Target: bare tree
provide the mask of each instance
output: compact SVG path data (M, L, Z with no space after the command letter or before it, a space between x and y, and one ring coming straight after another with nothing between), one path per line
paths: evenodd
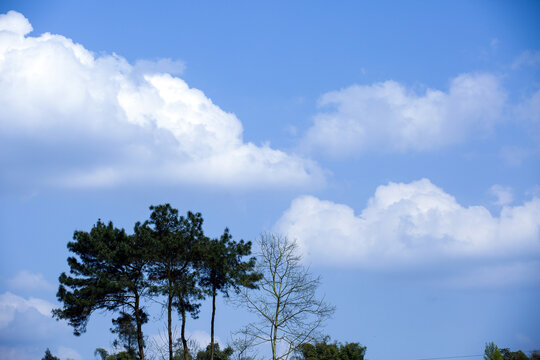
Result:
M262 360L263 358L258 356L258 355L254 350L254 343L256 339L249 334L248 330L245 328L238 331L234 332L228 345L234 350L232 357L233 360Z
M316 297L316 291L320 283L320 277L313 277L307 268L301 264L301 260L296 243L283 236L275 234L264 234L260 236L257 272L264 274L262 279L259 283L259 290L244 290L237 300L240 305L257 315L258 321L248 325L245 330L246 334L252 337L254 345L270 343L273 360L286 360L303 343L317 340L321 335L318 330L323 326L324 321L332 315L335 309L323 300Z

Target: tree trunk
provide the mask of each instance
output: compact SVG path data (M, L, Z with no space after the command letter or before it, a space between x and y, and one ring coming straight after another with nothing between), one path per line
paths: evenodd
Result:
M217 290L213 289L212 294L213 298L212 299L212 309L211 328L211 345L210 360L214 360L214 324L216 307L215 304L216 295L216 291Z
M189 360L189 354L187 340L185 336L186 315L185 309L182 309L182 317L181 334L181 338L183 346L184 358L184 360Z
M139 351L139 360L144 360L144 343L142 331L142 320L140 315L139 302L140 301L139 294L135 293L135 313L137 329L137 336Z
M168 293L168 328L168 338L169 356L169 360L173 360L173 348L172 325L172 305L173 299L172 288L171 271L171 267L170 263L167 270L168 274L168 288L169 286Z
M275 317L273 327L272 349L272 360L276 360L277 356L277 336L278 326L279 314L280 300L282 299L278 295L277 300L276 310Z
M169 293L168 298L168 338L169 356L169 360L173 360L173 348L172 327L172 298L173 300L172 294Z

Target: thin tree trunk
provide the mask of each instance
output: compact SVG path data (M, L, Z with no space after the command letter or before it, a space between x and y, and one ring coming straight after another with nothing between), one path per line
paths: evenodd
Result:
M276 360L277 354L277 335L278 327L279 313L280 299L281 299L278 295L275 317L273 327L272 351L273 360Z
M185 336L186 315L185 309L182 309L182 319L181 332L181 336L183 347L184 356L184 360L189 360L189 354L187 340Z
M211 328L211 347L210 360L214 360L214 324L216 307L215 303L216 295L216 291L217 290L213 289L212 294L213 295L212 302L212 309Z
M214 321L216 317L216 289L212 289L212 324L210 332L210 360L214 360Z
M173 360L173 348L172 327L172 298L173 300L172 294L169 293L168 298L168 338L169 356L169 360Z
M173 348L172 325L172 307L173 297L172 290L171 269L171 265L169 262L169 265L167 269L168 283L168 310L168 336L169 356L169 360L173 360Z
M144 344L142 330L142 322L140 314L139 303L139 294L135 293L135 313L137 329L137 336L139 351L139 360L144 360Z

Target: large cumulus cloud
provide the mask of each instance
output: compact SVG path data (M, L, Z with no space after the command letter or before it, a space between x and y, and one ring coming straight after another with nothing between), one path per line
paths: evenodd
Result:
M535 197L521 205L503 206L498 215L494 216L484 206L463 206L452 196L433 184L427 178L409 183L391 183L378 187L365 208L358 213L347 205L319 199L312 196L303 196L295 199L276 224L275 229L297 240L303 251L311 261L326 264L377 269L391 269L456 261L529 261L537 261L540 257L540 198Z
M321 171L313 162L272 148L268 145L259 146L243 140L241 123L234 114L224 111L216 105L201 91L190 87L182 79L160 71L174 68L181 70L181 63L161 60L154 63L145 61L132 65L118 55L96 55L82 46L63 36L46 33L39 36L30 36L33 27L22 14L12 11L0 16L0 114L3 174L3 181L19 182L38 177L40 183L78 187L103 186L146 181L154 181L173 184L188 183L234 186L306 186L323 181Z

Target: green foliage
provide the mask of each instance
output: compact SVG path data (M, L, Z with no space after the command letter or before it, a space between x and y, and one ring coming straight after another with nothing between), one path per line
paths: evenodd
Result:
M210 295L215 295L217 291L222 292L225 296L229 296L229 290L239 291L241 286L249 288L256 288L256 283L261 277L261 275L253 271L256 259L252 257L247 261L241 260L246 256L251 255L251 242L245 242L241 239L239 242L233 241L228 229L225 229L223 235L218 239L210 239L206 238L204 243L202 244L203 252L200 284L205 288Z
M47 347L44 357L40 360L61 360L57 357L52 355L52 354L48 348Z
M366 351L366 347L362 347L359 343L347 343L344 345L340 345L340 356L341 360L363 360Z
M153 283L152 293L166 296L168 345L169 359L173 359L172 314L173 307L177 309L182 318L182 328L181 333L183 346L186 350L184 357L188 358L187 341L185 334L186 313L190 313L193 318L197 317L200 305L198 301L203 298L201 290L197 287L198 277L197 267L200 263L200 243L204 237L202 226L203 220L201 214L188 212L186 217L179 216L177 209L173 208L168 204L149 207L152 212L149 220L142 225L150 231L152 240L151 265L149 269L149 276Z
M201 245L204 250L202 258L200 284L212 298L211 336L210 351L210 360L214 360L214 331L215 309L215 301L218 291L222 292L225 296L229 297L229 290L232 289L238 293L241 287L250 288L256 288L256 284L262 277L262 275L254 271L255 263L255 257L243 262L243 257L251 255L251 242L245 242L241 239L239 242L233 241L228 229L226 228L220 239L206 239Z
M188 346L185 352L183 339L178 338L174 344L174 353L173 360L184 360L187 354L188 359L191 360L196 358L196 354L200 348L199 344L196 340L192 339L187 340L186 343Z
M201 214L188 212L186 217L179 216L178 211L167 204L150 207L151 213L150 218L142 224L136 223L133 235L126 234L125 230L116 228L110 221L107 225L99 220L89 232L76 231L71 242L66 246L74 255L67 259L70 271L60 275L57 296L63 307L52 311L54 318L67 320L77 336L86 331L86 326L93 312L97 310L105 310L121 313L113 322L112 332L118 336L114 346L121 346L126 350L116 354L109 354L101 348L95 351L104 360L139 358L144 359L144 339L141 326L149 320L142 303L146 297L166 296L169 359L174 359L172 333L172 310L176 308L182 319L181 337L185 360L189 360L189 351L185 331L186 314L197 317L201 301L207 293L213 298L210 358L213 359L214 341L215 299L219 291L228 297L230 289L238 292L241 287L255 288L261 276L253 271L256 258L243 259L251 254L251 242L233 241L227 228L219 240L205 238L202 228L203 220ZM220 356L228 356L224 349Z
M188 212L186 217L179 216L177 209L173 208L168 204L149 207L152 211L149 221L145 222L144 226L150 226L152 239L152 259L149 274L155 285L154 291L170 297L175 300L175 305L181 310L191 313L193 317L197 316L200 304L196 302L201 299L201 292L197 286L198 275L195 270L200 262L200 244L204 236L202 228L203 219L201 214Z
M516 351L511 351L507 348L500 349L492 342L486 344L485 348L485 352L484 359L487 360L540 360L540 352L533 351L530 358L524 352L520 350Z
M133 354L132 354L125 351L110 355L107 360L138 360L137 356Z
M125 312L121 312L119 317L112 320L113 328L110 329L113 334L117 334L118 339L113 342L113 346L117 347L122 346L124 347L126 353L133 357L136 357L137 347L137 330L136 321L133 316ZM147 314L143 312L141 315L141 321L143 324L148 322Z
M529 360L529 357L520 350L519 350L515 352L510 351L510 349L506 348L501 348L503 349L499 349L503 359L506 360Z
M96 356L100 356L101 360L136 360L138 359L136 355L135 354L131 354L125 351L113 354L108 354L108 353L105 349L101 348L97 348L94 352L95 357Z
M129 309L130 314L136 319L139 357L144 360L144 346L141 326L144 312L141 303L149 288L145 273L149 260L148 252L150 248L148 231L137 222L133 235L127 235L124 230L115 228L111 221L107 225L99 220L90 232L78 231L74 233L73 241L68 243L68 249L78 257L68 257L68 264L70 268L70 276L62 273L59 279L60 284L57 296L59 301L63 304L63 308L53 310L53 315L58 319L66 319L74 329L74 334L79 335L86 330L86 326L90 316L95 310L123 311Z
M213 356L215 360L230 360L231 357L234 351L233 350L229 345L225 349L221 350L218 343L217 343L215 344L214 345L214 352ZM205 350L202 350L197 353L196 360L210 360L211 358L211 344L209 344L206 348Z
M96 348L94 352L94 356L100 356L101 360L107 360L108 354L108 353L105 349L101 348Z
M484 354L484 360L504 360L504 359L500 351L496 345L492 342L488 343L486 343Z
M332 343L328 343L328 338L325 338L323 341L314 343L316 344L306 343L302 344L298 349L296 355L296 360L363 360L365 355L366 347L362 347L359 343L345 343L344 345L336 342Z

